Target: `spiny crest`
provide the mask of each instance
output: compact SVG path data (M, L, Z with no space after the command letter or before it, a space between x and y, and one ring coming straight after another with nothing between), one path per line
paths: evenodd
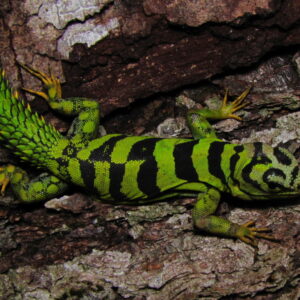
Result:
M19 123L26 123L26 119L31 121L40 127L44 127L47 132L52 132L54 136L60 137L60 133L52 126L46 123L43 117L41 117L36 113L32 113L31 107L28 103L26 107L23 99L19 99L19 92L15 90L14 92L10 87L9 83L5 77L5 71L0 69L0 119L4 118L5 119L15 117L17 117L17 120L10 120L19 122L15 125L20 125Z
M2 140L7 148L11 149L16 154L25 160L33 161L34 162L42 159L42 158L57 140L61 139L61 134L51 125L46 123L44 118L39 117L38 113L32 113L29 103L25 108L24 100L19 99L19 93L11 89L8 82L5 78L5 74L3 70L0 70L0 140Z

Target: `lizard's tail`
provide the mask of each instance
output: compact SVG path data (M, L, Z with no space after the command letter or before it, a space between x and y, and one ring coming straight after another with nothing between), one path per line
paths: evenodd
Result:
M61 134L52 126L45 123L44 119L39 117L36 113L32 113L29 104L26 108L23 100L19 99L17 92L13 92L5 78L4 71L0 69L0 143L10 150L23 160L28 161L38 166L43 166L49 157L48 154L49 150L62 138Z

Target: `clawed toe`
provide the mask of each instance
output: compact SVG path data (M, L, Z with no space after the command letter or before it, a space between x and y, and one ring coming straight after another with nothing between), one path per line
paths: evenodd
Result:
M254 221L249 221L244 224L240 226L237 232L237 237L242 241L255 247L257 247L257 238L262 238L270 240L276 240L274 236L264 233L270 231L270 229L266 227L260 228L258 228L254 227L255 223Z
M252 87L249 87L240 95L232 102L230 104L226 103L228 102L228 89L225 90L225 93L222 104L221 109L222 114L224 119L227 118L232 118L240 121L243 119L233 113L243 108L249 104L247 103L243 103L244 99L246 98L250 91Z
M26 65L20 63L20 66L34 76L41 80L45 86L48 91L48 93L37 91L30 89L24 88L22 89L32 94L38 95L48 101L54 99L63 97L62 96L62 94L61 87L59 79L55 77L51 72L49 77L46 73L44 73Z

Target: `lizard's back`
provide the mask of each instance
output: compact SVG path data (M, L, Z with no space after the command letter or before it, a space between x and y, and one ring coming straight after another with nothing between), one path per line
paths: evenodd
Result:
M64 179L87 188L99 195L102 199L107 200L130 201L138 198L143 199L152 198L164 192L169 191L187 182L199 182L199 177L197 171L194 166L193 159L193 154L195 147L200 142L192 139L167 139L151 137L135 136L128 136L117 134L111 134L90 141L80 149L76 149L76 146L70 142L65 146L63 152L58 144L59 154L54 152L54 157L57 157L55 165L59 167L57 171L50 167L54 174L72 176ZM64 172L64 169L72 169L72 172ZM202 141L203 146L206 141Z

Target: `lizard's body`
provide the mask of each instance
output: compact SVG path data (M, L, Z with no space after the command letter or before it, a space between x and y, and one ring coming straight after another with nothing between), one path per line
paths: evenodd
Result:
M48 89L48 93L28 91L40 95L48 101L52 109L64 114L76 117L66 137L62 135L23 105L11 91L3 73L0 77L0 138L4 145L25 161L29 161L35 166L49 171L49 174L43 174L36 179L30 181L25 171L10 164L0 169L0 181L3 193L9 181L17 197L26 202L46 200L63 194L71 183L80 186L104 200L116 203L124 203L139 204L179 196L196 195L198 200L193 210L193 218L195 226L206 231L236 238L255 245L255 237L272 238L262 232L267 229L252 227L252 221L240 226L225 219L213 215L219 202L221 192L225 192L246 200L252 200L296 197L299 193L300 181L298 163L292 154L280 147L272 148L266 144L258 143L241 145L224 142L217 138L207 119L240 118L232 113L244 106L242 102L249 90L240 95L233 103L227 105L227 93L219 110L206 109L188 112L188 122L194 139L168 139L139 136L126 136L118 134L112 134L96 138L100 117L99 103L90 99L80 98L62 99L60 85L57 79L25 66L28 71L42 80Z

